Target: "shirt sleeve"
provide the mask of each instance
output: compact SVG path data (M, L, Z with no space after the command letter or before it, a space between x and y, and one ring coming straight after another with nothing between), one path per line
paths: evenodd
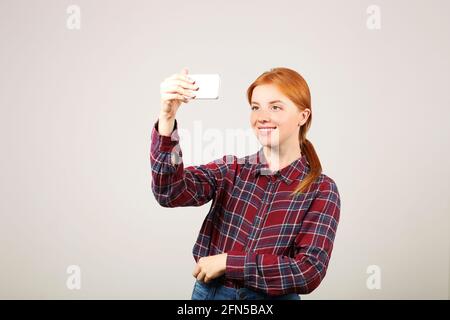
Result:
M305 216L300 230L295 239L295 257L251 252L228 251L225 276L231 279L243 280L247 287L264 292L270 295L282 295L290 293L305 294L311 293L320 283L325 275L331 255L335 236L340 215L340 196L336 185L332 179L328 177L319 188L318 196L313 201L310 208Z
M233 163L234 156L224 156L204 165L184 167L182 159L182 152L179 144L178 125L176 119L171 136L164 136L159 134L158 129L159 120L157 120L152 129L151 137L150 158L152 181L151 183L152 191L158 203L164 207L196 206L200 206L208 202L213 198L215 193L222 183L231 163Z

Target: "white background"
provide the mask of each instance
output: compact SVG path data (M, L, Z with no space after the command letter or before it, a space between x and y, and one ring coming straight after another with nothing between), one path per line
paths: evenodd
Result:
M192 133L197 122L206 130L249 129L249 108L245 96L248 85L261 73L273 67L290 67L303 75L311 88L313 121L307 138L315 145L325 173L336 181L341 197L341 219L328 272L320 287L302 299L447 299L449 295L449 219L450 207L449 138L450 28L449 1L219 1L212 0L174 1L36 1L0 0L0 142L1 147L0 195L0 298L63 299L119 298L128 299L190 299L194 281L192 248L209 206L171 209L158 206L151 191L149 154L151 129L159 114L159 83L186 65L192 73L220 73L222 86L219 101L195 101L182 106L177 116L180 128ZM239 144L224 146L218 140L214 156L198 158L205 143L200 136L189 142L182 137L181 145L186 165L205 163L224 154L250 155L256 148L238 152ZM81 30L68 30L66 8L73 3L81 8ZM81 290L68 290L66 267L75 264L81 267ZM366 9L373 3L381 8L381 30L368 30ZM381 290L369 290L366 285L368 265L381 267Z

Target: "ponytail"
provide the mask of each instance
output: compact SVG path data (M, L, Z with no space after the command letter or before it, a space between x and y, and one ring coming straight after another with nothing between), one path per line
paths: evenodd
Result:
M290 195L293 196L299 194L303 192L307 192L311 185L322 173L322 169L320 161L313 145L309 140L305 138L300 144L301 153L305 155L310 167L309 171L305 178L300 182L296 188Z

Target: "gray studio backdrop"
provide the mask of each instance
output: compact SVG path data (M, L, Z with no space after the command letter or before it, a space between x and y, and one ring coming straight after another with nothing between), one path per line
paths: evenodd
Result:
M219 101L195 101L181 107L178 115L185 165L206 163L225 154L245 155L256 151L259 144L235 137L249 128L249 108L245 96L247 87L259 74L273 67L286 66L303 74L312 91L313 122L308 137L316 148L326 174L336 181L342 198L341 217L329 270L320 287L302 299L447 299L449 294L449 154L450 23L448 1L205 1L124 1L0 0L0 138L1 142L0 213L0 298L63 299L121 298L126 299L189 299L194 285L192 247L209 206L170 209L159 206L152 195L149 156L151 129L159 114L159 83L185 66L193 73L220 73L222 82Z

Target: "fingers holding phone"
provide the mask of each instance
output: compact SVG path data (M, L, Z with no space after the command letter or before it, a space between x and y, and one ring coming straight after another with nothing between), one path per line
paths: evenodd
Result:
M160 86L161 100L161 112L162 112L170 117L175 117L177 111L182 102L187 103L196 97L196 92L199 88L193 79L190 79L188 75L188 68L183 68L181 72L173 75L167 78L162 82Z

